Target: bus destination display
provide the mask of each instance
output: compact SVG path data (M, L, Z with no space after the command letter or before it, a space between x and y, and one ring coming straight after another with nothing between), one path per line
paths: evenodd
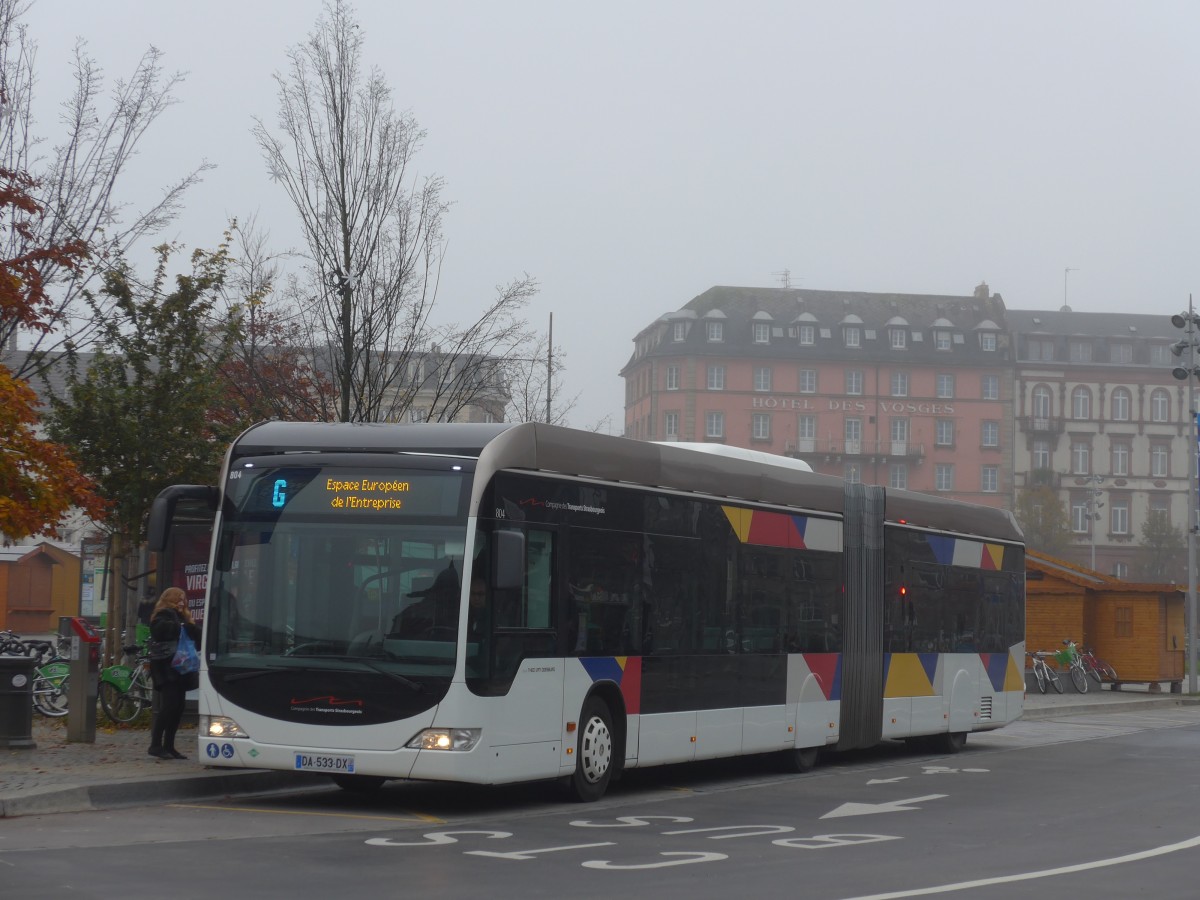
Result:
M236 470L230 473L230 492L242 514L340 514L390 514L447 516L457 514L462 484L462 474L425 471L369 471L324 467L298 468L284 468Z

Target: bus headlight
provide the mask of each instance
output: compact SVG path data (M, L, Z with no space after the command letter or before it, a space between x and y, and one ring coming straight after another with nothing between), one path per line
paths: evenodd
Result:
M207 723L202 723L201 730L206 736L216 738L249 738L248 734L232 719L224 716L207 717Z
M438 728L424 730L411 739L406 746L413 749L430 750L469 751L475 747L481 736L481 729L463 728L452 729Z

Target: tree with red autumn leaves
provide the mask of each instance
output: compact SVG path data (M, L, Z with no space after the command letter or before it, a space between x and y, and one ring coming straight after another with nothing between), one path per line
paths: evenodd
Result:
M63 516L76 506L95 519L103 516L106 506L62 445L42 439L37 432L39 420L37 395L0 363L0 532L14 539L34 534L52 534ZM0 260L0 319L40 333L51 331L54 305L48 297L40 272L46 262L75 271L86 257L86 247L79 241L39 248L28 248L20 256ZM22 173L0 168L0 230L12 230L24 237L29 237L27 218L40 211L30 195L31 180Z

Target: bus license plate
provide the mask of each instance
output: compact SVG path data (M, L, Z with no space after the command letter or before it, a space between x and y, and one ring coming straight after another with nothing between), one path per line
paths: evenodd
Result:
M355 760L353 756L341 756L301 753L295 753L295 771L311 771L327 773L341 773L352 774L355 770Z

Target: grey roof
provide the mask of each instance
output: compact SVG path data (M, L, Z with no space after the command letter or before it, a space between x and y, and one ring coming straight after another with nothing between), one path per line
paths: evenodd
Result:
M1052 311L1040 310L1008 310L1006 315L1008 329L1015 333L1035 334L1041 332L1057 335L1088 335L1112 338L1125 337L1178 340L1183 336L1182 331L1172 326L1169 315L1151 315L1135 313L1088 312L1072 310L1068 307Z

